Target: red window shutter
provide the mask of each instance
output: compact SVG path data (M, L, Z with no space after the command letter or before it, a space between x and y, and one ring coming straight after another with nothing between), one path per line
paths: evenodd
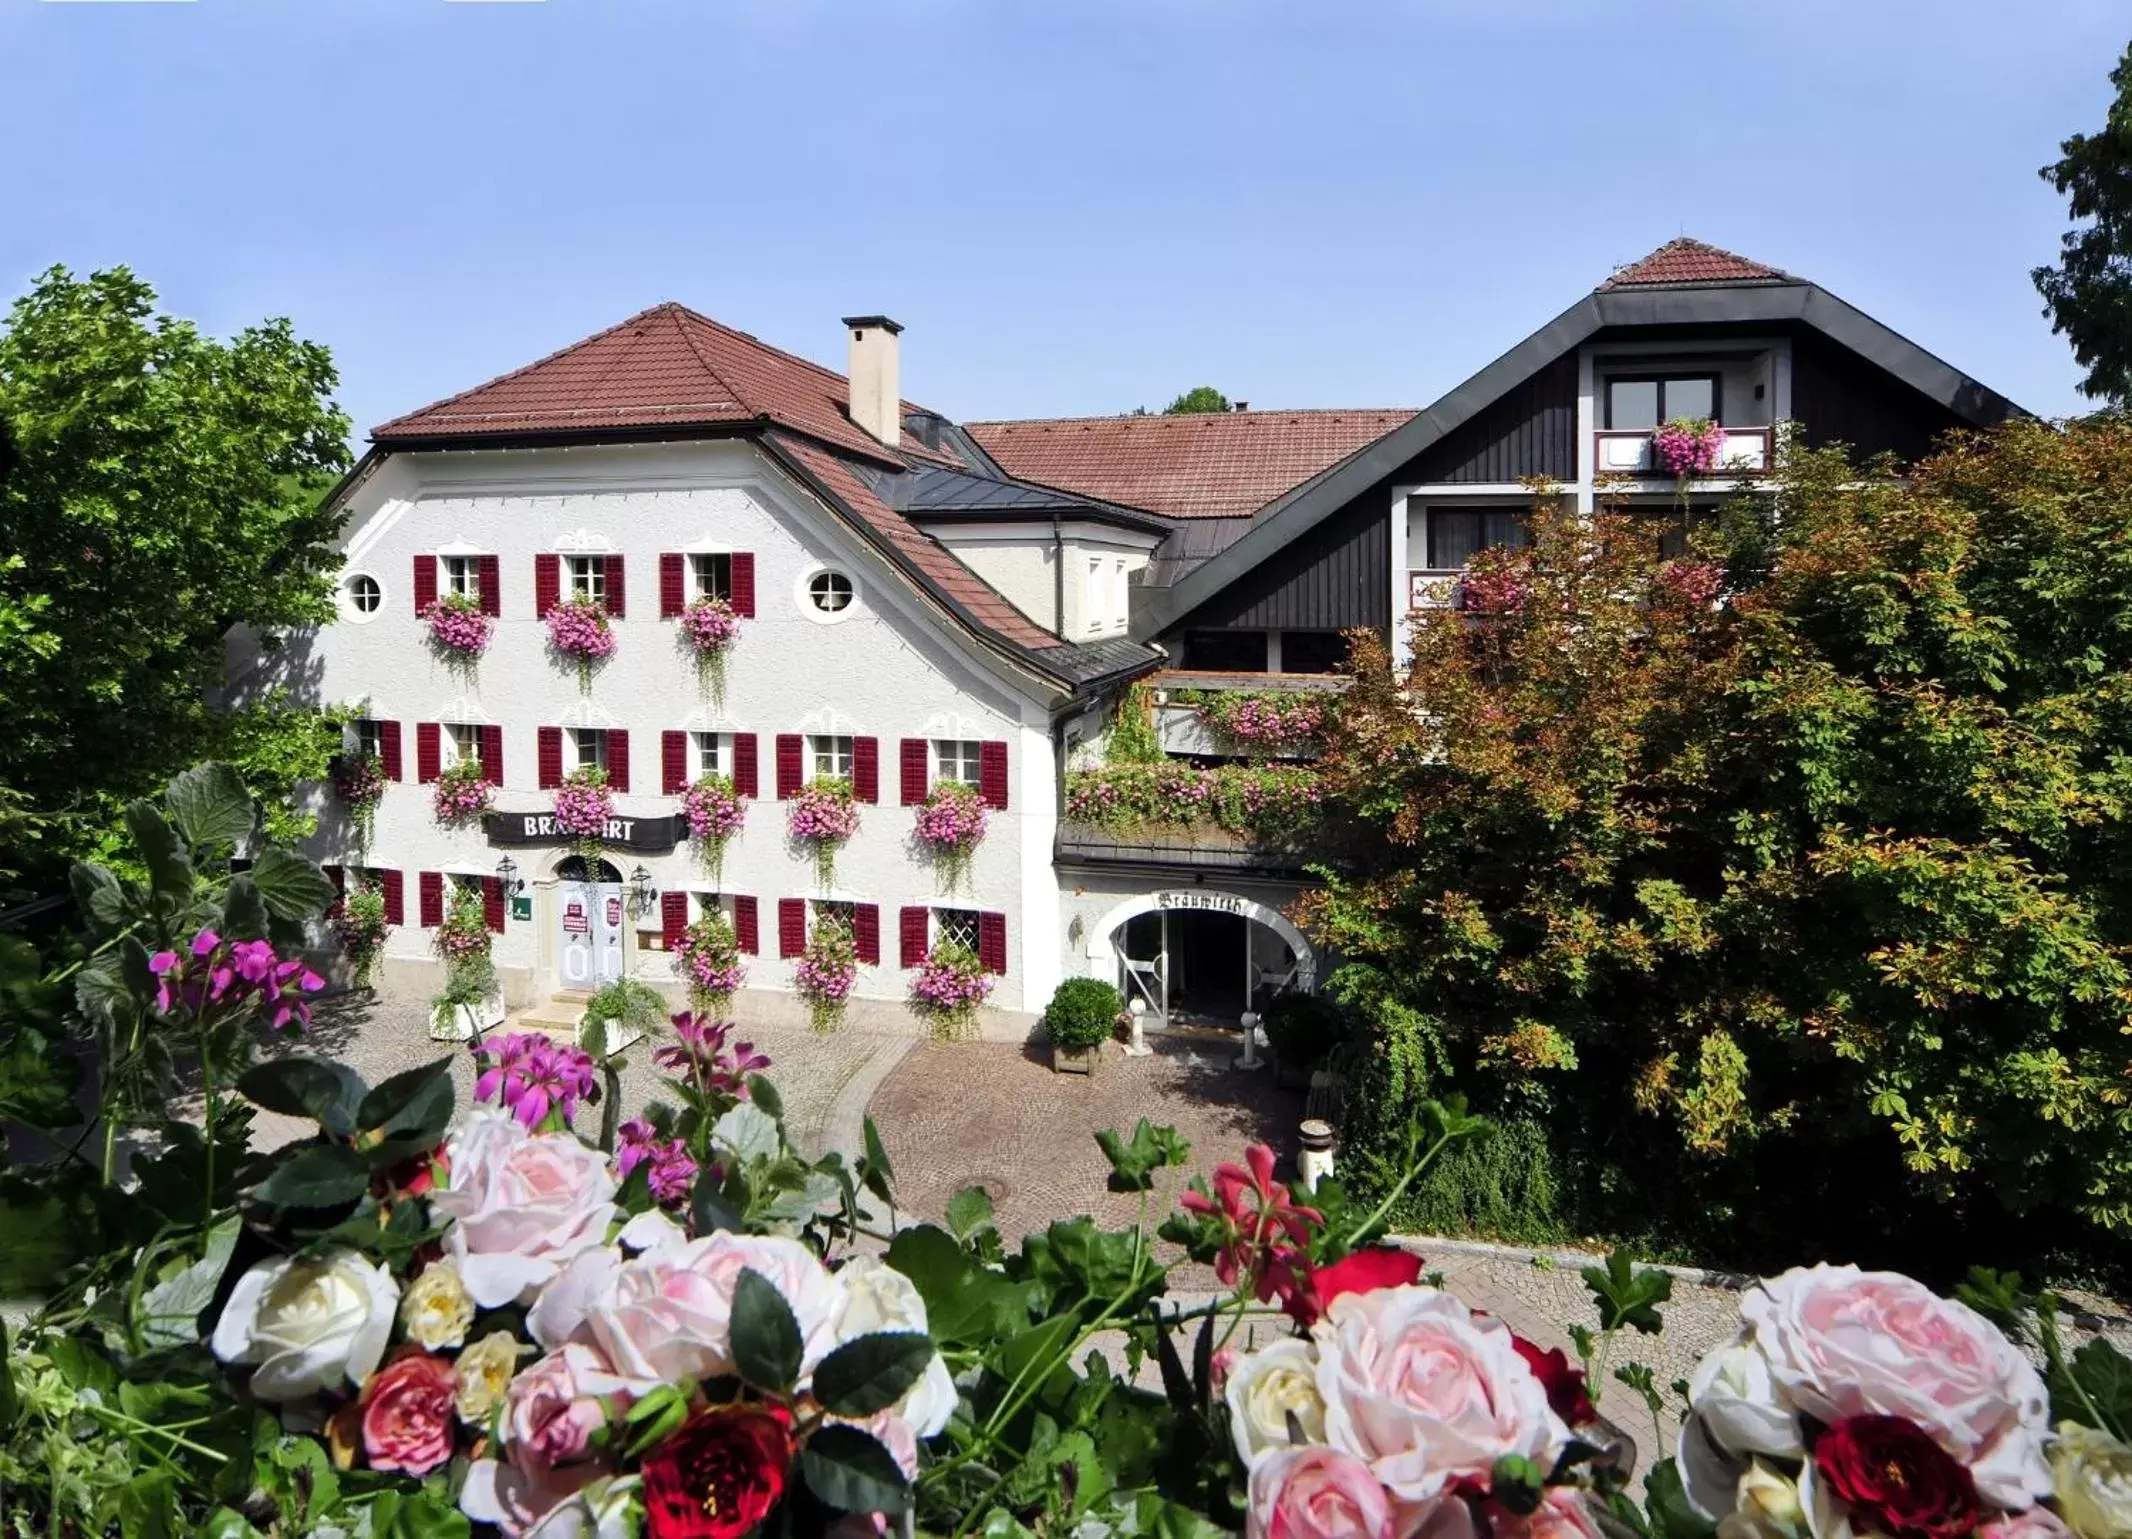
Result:
M402 739L401 724L396 721L379 721L380 755L384 772L388 780L395 782L402 781Z
M479 738L479 756L484 781L493 786L501 786L504 782L503 755L503 730L500 725L490 724L481 727Z
M1009 803L1008 746L1005 741L985 741L980 744L980 770L979 785L980 799L986 807L1005 811Z
M662 733L662 794L678 795L688 788L688 734L683 731L668 730Z
M561 580L560 557L552 553L542 553L535 556L535 618L544 618L560 601Z
M804 783L803 768L804 740L799 734L778 734L775 741L776 765L776 795L779 800L788 800L798 795Z
M900 803L904 806L917 806L924 802L929 790L929 746L926 739L903 739L900 743Z
M756 613L756 574L754 553L735 552L730 555L730 602L737 616L752 619Z
M979 954L981 966L989 973L1002 974L1007 970L1007 938L1006 917L1003 913L985 912L979 915Z
M733 900L733 921L737 948L743 955L757 955L760 949L757 899L751 895L736 895Z
M544 725L538 729L538 788L553 789L563 784L563 728Z
M686 557L681 553L661 553L659 560L660 592L660 618L667 619L679 617L686 606Z
M803 954L806 944L806 903L804 899L789 898L778 900L779 956L785 959L795 958Z
M755 799L759 794L757 736L751 732L734 735L733 752L733 775L736 795Z
M422 927L431 928L441 925L444 915L444 878L442 872L424 871L418 874L419 922Z
M923 965L928 956L930 935L930 911L923 907L903 907L899 914L900 958L902 967L911 968Z
M857 961L867 965L880 965L880 910L877 904L858 904L854 911L854 938Z
M425 554L413 557L413 599L415 612L418 616L438 599L438 557Z
M683 943L689 922L689 896L687 892L670 890L662 893L662 926L665 945L670 950L678 950Z
M482 878L485 921L488 929L500 934L505 928L506 910L505 894L501 877L486 876Z
M862 804L873 804L879 801L879 748L878 739L868 736L854 738L853 773L852 777L854 798Z
M610 790L627 793L630 789L629 734L624 729L609 729L606 734L606 772Z
M482 555L477 558L477 578L480 591L480 606L482 614L492 617L501 617L500 557L493 555Z
M604 605L609 615L615 618L624 618L626 603L624 568L624 557L619 554L609 554L604 558L605 578L605 592Z
M416 724L417 741L416 752L418 782L426 784L437 780L441 771L441 725L433 722L421 722Z
M396 926L404 924L404 890L403 873L396 869L384 869L377 873L383 902L385 923Z

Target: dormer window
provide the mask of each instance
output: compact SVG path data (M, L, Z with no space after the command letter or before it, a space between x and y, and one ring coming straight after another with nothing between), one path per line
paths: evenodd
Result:
M1606 382L1606 427L1611 430L1648 430L1678 418L1721 420L1719 376L1712 372L1612 377Z

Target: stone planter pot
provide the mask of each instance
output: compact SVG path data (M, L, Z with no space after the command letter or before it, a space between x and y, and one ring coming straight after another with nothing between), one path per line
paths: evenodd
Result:
M1052 1065L1056 1073L1094 1074L1100 1054L1100 1047L1068 1047L1054 1044L1052 1048Z
M503 997L499 991L485 999L480 1006L433 1006L430 1033L431 1039L441 1041L466 1041L501 1026L504 1022L506 1013Z
M605 1054L612 1054L623 1050L643 1040L646 1034L641 1028L633 1029L622 1026L619 1020L610 1018L604 1021L605 1035L601 1045ZM580 1018L573 1037L580 1047L587 1047L587 1027L592 1024L592 1018L588 1015Z

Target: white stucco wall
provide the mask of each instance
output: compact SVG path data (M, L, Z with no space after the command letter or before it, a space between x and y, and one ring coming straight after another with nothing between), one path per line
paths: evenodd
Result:
M1014 670L991 659L893 578L881 558L743 443L393 456L352 496L343 538L348 574L369 573L385 590L377 613L298 636L264 659L240 651L233 665L240 690L284 683L301 697L402 723L402 781L387 788L367 856L358 857L336 806L322 793L316 859L403 871L406 919L385 953L405 976L430 958L431 932L420 928L418 871L490 874L508 852L535 899L532 921L509 921L493 952L514 1004L540 1000L555 987L559 947L553 877L561 848L492 848L480 828L440 828L431 814L431 787L416 783L416 722L500 723L505 768L497 811L546 811L553 793L538 789L537 728L547 724L627 729L632 789L614 798L620 816L659 816L679 807L661 792L661 733L668 730L755 732L761 792L715 883L685 841L670 854L611 853L624 878L641 862L656 885L752 894L759 900L760 954L748 960L751 989L789 989L792 964L776 957L778 898L834 898L880 905L882 964L860 969L859 997L901 1001L908 986L898 953L898 908L923 903L1006 913L1009 959L992 1001L1007 1010L1040 1010L1060 974L1058 892L1049 864L1056 811L1048 708ZM914 812L899 805L898 743L903 737L1005 740L1009 744L1010 809L994 813L963 890L946 894L908 844ZM832 732L880 740L880 804L862 808L860 831L838 857L835 890L818 890L811 858L789 846L776 787L775 735ZM690 549L754 552L758 608L729 654L722 703L707 700L674 620L659 620L659 553ZM627 615L614 623L620 647L581 693L574 669L552 661L534 607L534 556L557 549L617 551L625 556ZM414 557L446 546L499 556L503 608L487 653L466 678L433 655L410 599ZM826 566L853 577L857 600L831 622L807 604L806 579ZM655 982L673 978L672 959L631 942L630 971ZM657 934L657 908L641 922Z
M1129 579L1146 566L1160 535L1132 533L1104 525L1068 522L1062 527L1056 547L1049 523L934 525L931 532L1032 620L1075 642L1116 638L1128 633ZM1090 584L1091 563L1099 564L1100 581ZM1063 593L1057 576L1060 557L1064 573ZM1063 597L1063 622L1058 618Z

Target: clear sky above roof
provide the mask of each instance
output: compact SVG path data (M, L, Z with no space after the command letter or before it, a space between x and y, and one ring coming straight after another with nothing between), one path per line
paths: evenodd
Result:
M2082 410L2071 355L2043 320L2027 269L2054 256L2063 204L2034 174L2066 134L2101 125L2109 70L2132 28L2123 0L1880 0L1733 6L1573 0L1453 0L1350 6L1223 0L868 0L458 0L206 0L161 4L0 0L0 130L14 150L0 221L0 290L17 293L45 266L132 264L177 311L220 333L272 313L333 349L359 430L478 382L668 298L842 369L841 315L883 311L903 322L903 393L960 419L1122 412L1206 382L1259 407L1425 405L1627 262L1683 232L1814 280L2034 411Z

